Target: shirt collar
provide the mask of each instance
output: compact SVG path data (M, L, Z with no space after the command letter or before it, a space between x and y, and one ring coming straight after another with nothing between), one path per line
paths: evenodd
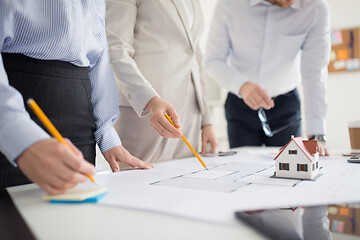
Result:
M249 0L249 6L252 7L262 3L267 4L272 4L264 0ZM301 8L300 4L300 0L298 0L294 2L290 7L295 9L299 9Z

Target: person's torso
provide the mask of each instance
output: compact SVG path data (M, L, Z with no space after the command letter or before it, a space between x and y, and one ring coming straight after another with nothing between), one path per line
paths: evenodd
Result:
M103 0L88 0L84 1L68 0L38 1L5 0L0 4L2 9L0 18L5 22L6 29L0 29L1 51L11 53L21 53L27 56L39 59L50 60L60 60L73 63L75 65L80 66L93 67L96 63L106 44L105 25L104 19L105 15L105 4Z
M282 8L264 1L251 6L251 0L230 0L223 2L228 5L225 13L232 50L229 59L231 64L248 79L264 87L271 96L276 96L294 89L300 81L300 62L301 50L307 35L312 29L317 19L316 12L318 1L308 0L297 0L295 5L289 8Z
M134 39L133 46L135 51L133 58L142 74L160 96L172 104L178 109L182 108L188 93L188 85L193 83L195 86L195 90L201 109L203 104L202 101L200 75L200 64L197 58L200 38L203 31L203 17L198 0L191 0L194 15L192 25L189 21L187 13L182 0L139 0L137 7L137 16L136 23L134 27ZM128 102L120 96L120 103Z

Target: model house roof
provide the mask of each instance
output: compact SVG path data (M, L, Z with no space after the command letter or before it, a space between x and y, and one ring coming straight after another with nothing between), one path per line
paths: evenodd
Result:
M297 145L302 152L304 152L304 153L311 162L316 161L314 154L318 152L318 144L316 140L302 140L302 138L300 137L292 137L290 141L284 146L281 148L279 153L274 159L275 161L280 154L281 156L281 154L291 142L292 141Z

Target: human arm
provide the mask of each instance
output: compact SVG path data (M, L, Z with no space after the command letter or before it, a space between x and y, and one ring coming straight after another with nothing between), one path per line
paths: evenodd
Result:
M117 118L119 113L118 106L118 95L114 76L111 68L108 45L104 26L96 37L101 38L101 45L103 46L103 50L93 67L89 67L89 75L92 87L91 96L91 101L93 108L94 119L96 124L95 139L98 144L100 149L113 171L118 171L117 162L123 162L131 165L135 167L145 168L149 168L148 164L130 155L121 145L121 141L113 126L113 125ZM102 18L105 19L105 14ZM105 8L103 12L105 13Z
M134 45L134 34L138 11L138 1L134 0L112 0L107 2L107 13L106 15L107 27L106 27L109 45L111 61L119 88L122 92L139 117L143 117L149 114L151 115L150 120L151 125L161 136L173 138L181 136L180 132L168 122L164 115L165 112L171 116L176 126L180 128L180 122L175 109L168 103L160 97L144 76L138 67L134 59L135 52Z
M25 109L24 100L20 92L11 86L8 76L5 70L4 64L1 54L0 57L0 150L13 166L18 168L30 179L50 194L57 194L62 193L67 189L86 179L85 174L93 175L95 168L86 161L75 147L68 140L68 144L73 148L74 153L67 149L55 139L50 139L49 135L31 119L28 113ZM21 52L23 45L19 44L19 38L22 43L28 37L27 33L32 31L19 31L21 19L14 19L15 15L13 5L6 2L0 2L0 48L1 52L9 49L7 47L11 46L18 51ZM4 175L2 178L9 177L13 177Z
M215 153L218 145L218 143L212 124L212 119L209 105L208 104L207 94L206 89L206 77L204 73L202 58L202 54L201 50L199 46L197 46L196 57L198 63L201 86L202 96L203 109L201 125L201 154L204 155L209 152L207 150L207 145L210 144L210 153Z
M326 131L326 116L327 112L326 91L326 81L328 74L327 67L329 60L329 55L331 46L330 39L330 12L326 3L322 1L318 1L318 5L316 9L315 18L313 26L309 32L302 47L301 62L301 68L302 82L304 94L305 115L307 135L309 136L318 135L325 135ZM328 155L328 151L326 147L325 143L320 143L320 155Z
M218 142L212 125L204 125L206 126L202 126L202 130L201 141L202 141L201 154L204 155L208 153L212 153L212 154L216 152L216 149L218 145ZM211 148L210 147L210 152L207 151L207 145L210 144Z
M207 48L205 58L205 72L212 78L221 86L225 88L233 94L238 95L241 87L245 82L250 81L247 79L233 67L228 64L227 62L232 50L230 36L228 26L227 12L226 5L223 1L219 1L213 15L212 21L207 44Z
M23 98L21 94L14 88L10 86L7 75L5 71L1 55L0 56L0 123L1 121L0 130L0 150L14 167L17 167L16 161L17 157L33 144L41 140L50 138L50 136L31 119L28 113L25 109Z
M224 2L220 1L214 13L207 47L207 51L205 63L205 69L208 75L218 82L220 86L224 87L232 93L238 96L240 95L248 106L254 110L256 110L261 107L268 109L274 107L274 102L267 93L265 89L262 88L249 79L248 79L235 68L228 63L229 58L232 50L232 45L229 30L230 19L228 21L229 10L227 9L230 5Z
M74 186L78 183L87 180L85 174L93 175L95 171L94 166L87 162L83 157L79 150L74 147L69 140L68 143L72 148L75 153L73 153L55 139L51 139L48 134L30 119L29 115L25 109L22 96L18 91L10 86L3 65L1 55L0 56L0 120L1 124L0 129L0 150L6 157L14 167L18 166L23 173L32 181L37 184L49 194L59 194L65 192L65 190Z
M0 117L1 121L0 134L0 141L1 151L14 166L18 166L23 173L32 181L37 184L49 194L60 194L79 183L87 179L85 175L93 175L95 171L94 166L87 162L83 157L80 151L67 140L67 142L74 152L72 152L56 140L52 138L34 122L30 118L24 107L21 94L13 88L8 85L7 77L3 68L2 60L0 54L0 59L1 63L0 68Z

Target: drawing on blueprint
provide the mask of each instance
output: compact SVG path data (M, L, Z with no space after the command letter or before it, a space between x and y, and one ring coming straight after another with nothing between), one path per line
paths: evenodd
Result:
M240 188L250 184L257 184L274 185L288 187L293 187L302 181L301 180L295 179L285 179L271 178L274 174L275 169L273 164L263 163L250 163L228 162L230 163L212 164L208 164L209 171L205 170L201 170L173 177L173 178L161 180L151 183L151 185L183 188L214 191L227 192L233 192Z

